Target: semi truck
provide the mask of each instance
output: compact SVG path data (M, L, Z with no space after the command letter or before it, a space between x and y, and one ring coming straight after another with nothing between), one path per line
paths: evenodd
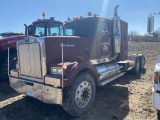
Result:
M157 111L157 119L160 120L160 59L159 57L155 65L154 73L154 77L152 91L152 105ZM160 12L158 13L151 14L148 16L147 31L147 32L155 37L157 37L157 40L160 34L159 30L155 30L154 27L154 21L155 23L154 17L155 15L159 15L160 13Z
M25 23L25 35L21 34L17 34L9 33L11 34L6 33L0 34L4 37L0 39L0 80L6 81L7 79L8 81L8 48L10 48L10 67L9 69L13 69L16 68L17 51L16 48L16 42L25 38L28 37L36 36L37 37L45 36L60 35L60 31L61 31L63 26L63 22L58 21L54 19L54 17L49 18L51 19L44 19L46 18L40 19L38 19L32 23L32 24L28 26ZM45 15L43 12L43 16ZM57 33L54 32L56 31Z
M86 113L90 109L95 97L96 90L96 86L103 86L108 83L120 77L129 71L133 74L139 74L140 70L144 70L145 60L144 62L145 57L140 54L136 54L132 56L128 56L128 23L120 19L118 15L118 6L116 6L114 12L114 17L110 19L98 16L95 14L89 14L90 16L85 18L81 16L77 17L72 20L70 19L64 24L62 32L63 36L52 36L36 37L28 38L23 40L17 41L17 56L18 60L16 69L12 69L10 72L10 86L18 92L37 99L45 103L52 104L57 104L63 107L65 111L69 114L73 116L80 116Z

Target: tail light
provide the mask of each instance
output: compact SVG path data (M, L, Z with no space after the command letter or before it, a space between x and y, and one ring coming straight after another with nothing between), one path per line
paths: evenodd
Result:
M154 83L157 84L158 84L159 76L159 74L158 73L154 73Z

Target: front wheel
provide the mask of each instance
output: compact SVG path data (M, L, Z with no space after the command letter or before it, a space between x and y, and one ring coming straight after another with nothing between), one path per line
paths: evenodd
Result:
M87 112L90 109L95 97L95 91L96 91L94 79L93 78L90 74L86 73L83 73L77 76L77 77L71 86L69 90L70 91L65 91L64 95L63 106L64 110L68 113L73 116L80 116Z
M8 57L7 57L2 65L2 67L0 71L1 77L2 82L3 81L7 81L9 79L8 74ZM17 55L16 54L12 54L11 56L10 54L9 65L10 65L9 69L11 70L16 68Z

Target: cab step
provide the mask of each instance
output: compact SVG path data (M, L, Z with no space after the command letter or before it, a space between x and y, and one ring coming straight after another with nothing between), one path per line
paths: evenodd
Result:
M124 72L123 72L121 73L120 73L109 78L99 83L99 86L103 86L108 83L118 78L123 75L124 75Z

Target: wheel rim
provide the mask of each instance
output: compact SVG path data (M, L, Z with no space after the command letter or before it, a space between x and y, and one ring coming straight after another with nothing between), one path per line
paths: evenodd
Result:
M86 81L83 81L77 88L75 96L75 100L78 107L82 108L86 106L89 102L91 98L91 95L92 91L90 83Z

